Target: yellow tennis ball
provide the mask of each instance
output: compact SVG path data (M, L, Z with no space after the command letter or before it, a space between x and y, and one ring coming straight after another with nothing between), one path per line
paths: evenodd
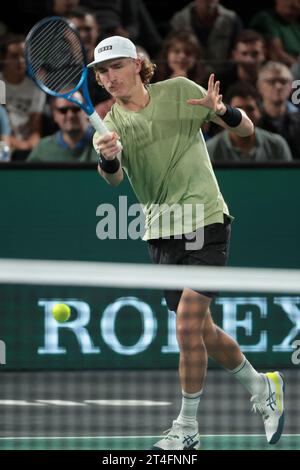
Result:
M65 322L69 319L71 312L71 310L69 306L65 304L55 304L52 310L53 315L56 320L56 321L61 323Z

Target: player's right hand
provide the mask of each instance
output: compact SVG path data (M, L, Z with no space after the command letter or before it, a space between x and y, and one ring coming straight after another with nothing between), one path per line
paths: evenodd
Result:
M122 150L122 146L119 141L120 138L116 132L110 132L106 134L99 137L95 142L95 147L97 152L102 154L107 160L113 160L117 154L119 154Z

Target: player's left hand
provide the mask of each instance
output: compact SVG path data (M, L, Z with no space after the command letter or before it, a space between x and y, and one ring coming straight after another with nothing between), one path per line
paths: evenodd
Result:
M222 101L222 96L223 95L219 94L220 88L220 82L218 81L214 82L215 78L214 74L211 74L209 78L208 85L207 94L204 98L200 99L188 99L186 103L193 105L200 105L205 107L216 112L216 114L221 115L225 113L226 109L225 105Z

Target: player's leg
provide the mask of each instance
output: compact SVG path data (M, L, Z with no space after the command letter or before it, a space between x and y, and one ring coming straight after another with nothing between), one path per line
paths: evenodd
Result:
M189 394L193 394L202 390L207 368L207 353L203 338L204 330L206 322L206 316L211 299L192 290L185 288L178 306L176 320L176 336L180 351L179 370L180 381L183 390Z
M172 428L166 437L155 444L154 448L159 449L171 450L188 449L198 449L200 445L200 440L198 432L197 413L206 373L207 367L207 353L203 338L205 323L205 319L211 300L210 298L189 289L184 289L177 309L176 326L176 334L180 352L179 369L179 374L182 391L182 406L178 417L173 422Z
M209 309L205 318L204 334L203 338L209 356L226 369L234 374L236 378L242 382L242 383L252 395L260 393L265 390L265 381L262 375L257 372L246 359L236 341L213 322L210 311Z
M203 336L208 355L225 368L245 386L252 396L253 407L254 411L259 411L262 415L267 439L269 443L273 444L277 442L282 434L284 422L284 406L283 401L284 385L282 376L277 372L262 374L258 373L242 353L237 342L226 333L213 322L210 311L209 310L205 319L204 336Z

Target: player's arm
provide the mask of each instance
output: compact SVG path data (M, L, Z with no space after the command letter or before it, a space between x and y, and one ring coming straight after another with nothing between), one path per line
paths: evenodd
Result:
M252 135L254 131L254 126L252 122L247 115L242 109L238 108L234 108L223 103L224 107L221 114L217 113L217 116L211 119L211 121L217 124L226 129L228 129L232 132L242 137L246 137Z
M123 181L124 176L120 161L121 159L121 151L122 149L119 142L119 136L114 132L109 132L108 134L100 136L96 139L94 143L96 151L99 155L98 172L110 185L115 186L119 185Z
M219 94L220 86L220 82L218 81L214 84L214 74L211 74L209 79L207 93L205 97L200 99L191 99L187 100L187 103L193 105L198 105L203 106L215 112L215 116L211 118L211 121L226 129L228 129L233 132L242 137L246 137L252 135L254 131L254 126L252 122L243 110L224 104L222 100L222 95Z

